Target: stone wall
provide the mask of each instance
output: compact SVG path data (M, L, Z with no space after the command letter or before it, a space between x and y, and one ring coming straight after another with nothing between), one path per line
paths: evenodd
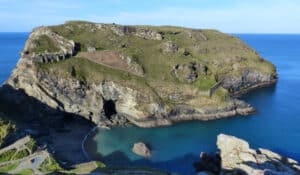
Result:
M217 83L215 85L209 89L208 93L210 97L211 97L216 90L222 86L223 82L221 81Z

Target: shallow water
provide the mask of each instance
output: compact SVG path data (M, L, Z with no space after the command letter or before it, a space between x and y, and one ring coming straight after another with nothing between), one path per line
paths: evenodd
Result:
M102 155L101 159L108 164L113 165L141 165L150 166L184 174L191 174L195 171L192 166L193 162L198 160L200 151L212 152L216 152L216 136L220 133L224 133L236 136L247 140L252 147L256 148L260 147L267 148L295 159L300 160L300 114L300 106L299 108L300 96L299 90L300 82L300 35L249 35L243 34L238 36L248 44L255 49L266 59L275 64L278 70L279 80L276 86L257 90L243 97L243 99L254 106L258 112L252 116L244 117L238 117L206 122L192 122L177 124L174 126L151 129L133 128L116 128L111 130L98 132L89 142L90 148L90 152L96 151ZM148 160L142 159L131 152L132 144L138 141L142 141L150 145L154 151L153 157Z

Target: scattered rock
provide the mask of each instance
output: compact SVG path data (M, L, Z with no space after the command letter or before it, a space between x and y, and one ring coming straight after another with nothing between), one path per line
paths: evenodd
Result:
M185 48L181 48L177 51L180 51L178 52L184 56L186 56L190 55L190 51L189 53Z
M200 74L206 75L207 71L208 68L204 65L199 63L193 62L188 63L190 64L178 64L173 67L173 72L178 80L182 82L187 82L191 83L195 81L197 81L196 80Z
M116 35L121 36L132 34L136 36L144 39L153 40L162 40L163 38L162 34L157 32L157 31L145 28L139 27L126 26L112 25L111 29Z
M157 32L157 31L152 30L148 29L141 28L137 28L137 32L134 34L137 36L145 39L154 40L162 40L163 38L162 34Z
M145 143L141 142L137 142L139 143L135 143L132 149L133 152L138 155L144 157L149 157L151 156L151 152L149 148L147 147Z
M177 44L171 41L166 41L168 42L163 43L161 48L163 53L176 53L178 51L178 47Z

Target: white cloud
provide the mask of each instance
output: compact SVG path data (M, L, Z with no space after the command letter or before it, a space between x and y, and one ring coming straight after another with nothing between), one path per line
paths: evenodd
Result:
M155 4L150 8L138 8L137 1L108 0L88 2L81 0L76 1L66 0L9 0L0 0L0 30L5 31L17 30L30 31L33 27L41 25L50 25L64 22L66 20L76 19L110 23L133 24L166 25L177 25L198 28L214 28L225 32L264 33L300 33L300 9L300 1L286 0L254 0L250 1L228 0L221 1L213 0L190 0L185 4L181 1L173 0L170 6L165 2L160 5L155 5L161 2L157 0L151 1ZM126 8L119 8L126 4ZM218 2L224 4L217 5ZM131 4L136 6L130 6Z
M285 3L268 3L261 5L258 2L257 5L243 3L236 7L221 10L207 9L206 10L193 8L165 8L149 12L122 12L115 15L105 16L99 16L92 14L86 18L94 21L105 22L114 22L124 24L141 24L164 25L178 25L199 28L215 28L226 32L265 33L300 33L300 26L297 21L300 21L300 14L299 7L300 3L287 2Z

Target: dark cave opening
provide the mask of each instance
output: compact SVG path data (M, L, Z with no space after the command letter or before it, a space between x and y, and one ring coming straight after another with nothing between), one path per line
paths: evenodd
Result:
M111 119L112 115L117 114L116 108L115 106L115 102L112 100L104 100L104 102L103 107L105 116L109 119Z

